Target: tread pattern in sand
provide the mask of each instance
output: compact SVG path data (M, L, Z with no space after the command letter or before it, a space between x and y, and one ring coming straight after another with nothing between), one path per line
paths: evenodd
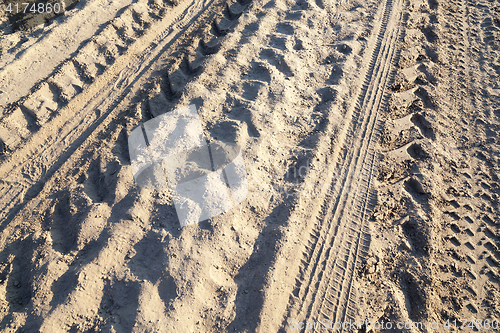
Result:
M371 181L376 168L374 164L376 155L374 148L380 126L377 120L379 110L386 107L388 95L385 90L391 80L393 63L396 57L396 46L400 35L398 22L402 19L399 13L401 2L388 1L382 5L381 23L374 35L375 43L368 52L372 55L366 57L370 59L354 109L353 118L345 146L345 153L340 156L330 192L324 200L323 207L304 252L294 290L290 297L289 308L282 327L287 327L291 317L300 321L321 322L325 319L337 324L357 319L357 300L353 282L362 261L367 255L370 239L367 222L376 199L371 187Z
M441 17L450 23L445 35L459 36L460 40L456 45L447 44L446 55L455 56L458 61L457 67L448 69L450 77L454 82L460 82L452 105L461 111L461 116L476 126L473 140L476 144L467 143L458 149L465 152L467 147L467 158L457 165L455 170L464 183L453 182L447 189L447 203L443 208L443 218L447 227L443 230L444 240L454 262L450 265L442 265L442 273L451 279L454 275L458 280L450 289L451 296L445 296L443 300L449 307L448 315L479 318L484 320L494 318L498 315L491 301L496 296L495 291L500 287L500 275L498 271L500 255L499 247L498 200L498 176L494 171L493 153L498 149L493 128L498 127L498 117L494 115L494 109L499 101L498 97L491 94L496 88L490 84L496 81L497 75L491 69L499 65L495 55L499 49L498 39L500 30L494 23L495 12L490 1L453 2L449 7L442 8Z
M5 160L5 152L10 154L30 138L31 134L26 131L33 133L49 121L68 104L70 100L80 93L109 67L122 55L134 41L141 37L151 24L158 21L168 12L172 11L173 6L164 8L153 3L147 4L138 2L122 10L119 15L109 22L89 40L82 43L73 57L58 65L51 75L39 81L31 92L6 106L0 116L0 128L9 129L11 138L1 140L5 146L0 159ZM19 118L24 114L24 119Z
M30 161L21 171L32 182L26 198L17 196L21 201L21 208L7 199L3 202L13 210L4 210L2 240L7 240L9 232L14 232L13 238L19 238L18 224L37 229L37 238L26 237L3 248L2 256L12 254L14 249L21 249L25 255L4 260L5 266L2 270L2 287L6 288L5 298L12 312L2 315L2 326L9 322L33 331L43 331L54 326L63 328L69 325L72 330L98 330L110 324L110 320L121 320L114 325L118 331L129 331L134 324L135 313L139 307L161 317L165 313L148 302L149 293L158 294L158 303L168 308L176 295L175 281L168 273L160 274L165 267L143 266L144 259L149 259L150 243L156 244L165 238L165 234L158 239L157 231L147 234L135 222L144 219L145 223L176 215L170 202L162 205L160 217L150 218L150 208L145 207L129 178L129 169L121 166L129 164L126 126L118 119L108 128L110 118L103 117L95 124L78 124L87 126L91 140L109 141L111 146L117 143L112 157L102 153L110 147L97 151L92 148L71 151L81 157L68 164L65 157L50 170L37 168L38 161ZM22 102L43 100L29 110L24 105L6 116L17 115L16 126L21 131L34 128L25 137L32 135L37 139L44 136L40 129L59 126L64 130L68 124L59 122L48 124L54 116L54 105L44 108L42 102L46 100L59 104L62 111L67 111L76 100L88 102L98 91L92 85L99 79L110 89L123 88L119 83L111 80L114 76L103 77L116 60L107 57L109 49L126 56L126 42L123 38L110 45L108 39L120 34L120 30L108 25L99 36L91 40L76 59L64 63L56 74L43 82L38 90ZM195 7L186 12L177 11L187 24L173 39L178 44L164 42L168 46L155 50L156 54L149 54L149 44L140 56L142 61L149 56L150 66L161 56L168 60L170 54L184 52L184 47L194 39L200 41L197 51L197 68L191 72L186 71L186 76L192 79L207 56L219 50L222 34L204 34L206 21L213 22L219 9L224 8L231 12L233 23L249 3L226 5L222 2L213 6ZM143 275L154 284L141 291L138 283L100 281L95 288L85 290L81 283L89 276L98 277L96 273L85 273L96 268L92 262L97 258L109 258L108 250L130 266L127 273L151 269L161 275ZM96 318L89 314L83 314L79 319L66 317L61 322L58 316L66 311L66 302L73 297L82 301L88 293L93 294L90 302L100 309L99 302L109 310ZM63 173L69 181L68 190L56 191L48 199L36 182L59 182ZM3 180L2 196L6 198L24 188ZM17 321L15 313L24 311L32 305L40 309ZM7 149L12 157L23 159L13 145L6 135ZM36 216L39 222L31 223L31 219L24 220L19 216L24 214L22 206ZM37 278L25 273L21 282L16 282L20 271L29 271L27 264L36 272ZM39 264L37 259L50 261L56 256L57 266ZM44 306L53 308L52 316L44 312L42 321L39 312ZM146 87L146 77L142 69L134 72ZM45 207L45 211L29 209L36 201ZM44 149L34 154L45 160ZM108 218L119 223L115 227L108 225ZM163 29L157 37L161 40L167 36ZM123 239L116 227L129 234ZM145 22L139 15L134 13L136 22ZM146 42L154 40L154 33L146 37ZM122 84L131 78L118 76ZM178 233L177 228L169 224L172 233ZM134 302L129 302L127 298L136 295ZM110 227L118 233L111 237ZM172 100L178 100L179 95L171 95ZM116 302L117 307L109 306L109 302ZM178 85L178 91L183 90L184 85ZM164 103L162 113L169 107ZM118 245L126 247L117 252ZM33 152L28 150L28 160ZM102 69L94 65L100 62ZM165 226L164 221L157 226ZM62 156L51 156L56 159Z
M385 294L365 315L374 315L373 320L403 320L422 321L437 317L441 323L467 318L482 321L498 318L498 308L491 300L498 296L498 256L498 218L497 200L498 176L494 163L497 146L492 129L498 127L498 119L494 111L499 101L494 92L498 87L492 70L498 61L494 55L499 46L490 37L499 33L491 23L495 14L488 2L464 1L441 2L411 0L403 46L381 142L381 149L385 156L381 163L377 187L380 195L374 215L375 237L388 241L388 245L379 245L378 253L370 251L377 268L362 277L380 289L370 295ZM363 284L363 288L369 290L369 284Z

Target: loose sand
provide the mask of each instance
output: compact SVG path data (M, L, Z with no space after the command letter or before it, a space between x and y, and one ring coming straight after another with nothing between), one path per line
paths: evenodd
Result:
M500 317L500 181L499 177L500 147L500 5L498 1L387 0L383 1L268 0L94 1L81 1L61 16L27 30L14 31L1 4L0 69L0 326L1 332L292 332L296 331L363 332L449 332L467 321L462 330L492 332ZM242 203L215 217L181 228L170 190L139 188L134 181L127 137L138 125L172 110L195 104L205 139L236 144L241 147L249 193ZM366 324L338 330L338 324L355 320Z

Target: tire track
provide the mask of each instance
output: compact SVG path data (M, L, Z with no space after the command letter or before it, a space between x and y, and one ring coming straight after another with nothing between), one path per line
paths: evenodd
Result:
M453 108L461 111L463 117L477 126L476 140L487 143L469 144L465 147L478 154L478 159L471 158L469 167L462 172L474 183L471 187L458 190L450 186L449 192L452 196L442 211L448 227L444 238L445 244L453 254L454 262L452 266L457 269L465 262L467 266L463 271L460 281L461 285L459 294L463 299L458 306L453 304L463 318L491 319L494 314L491 304L493 292L500 283L498 271L498 261L500 254L498 247L498 226L496 222L498 213L495 200L495 174L484 174L482 170L493 168L485 154L485 147L494 149L494 139L498 122L493 110L498 102L483 83L494 82L498 79L489 69L496 66L494 55L498 49L494 39L500 30L494 26L492 7L490 1L469 1L461 2L453 1L454 7L446 7L440 12L449 24L447 34L461 36L461 40L455 45L448 45L448 56L458 60L457 64L448 64L447 74L459 89L451 94ZM468 197L481 198L481 205L475 204ZM448 304L450 298L445 296L443 302ZM450 273L443 271L442 274Z
M106 238L105 221L111 215L96 213L102 218L98 223L101 231L96 239L86 239L86 217L72 218L73 200L65 200L57 204L56 214L51 207L41 214L42 207L50 204L46 194L55 188L64 188L59 179L68 179L71 184L68 188L74 188L75 182L89 204L77 208L95 216L92 209L107 211L108 202L115 204L116 212L128 211L127 204L115 199L123 195L117 187L118 182L113 175L121 169L120 165L129 164L129 157L109 162L102 159L100 149L96 149L96 143L105 138L111 138L111 142L126 141L118 132L126 134L126 128L122 128L122 115L127 114L128 104L142 104L143 87L148 86L156 71L171 71L173 64L165 65L165 59L188 59L186 45L198 44L196 60L199 72L208 56L218 50L226 32L217 35L205 32L224 9L232 11L231 23L236 24L237 17L247 8L248 4L241 5L237 3L230 5L220 1L208 1L197 11L180 12L180 16L186 16L185 22L181 19L158 35L153 30L142 39L144 50L126 51L125 56L136 66L126 65L123 59L118 60L123 67L114 68L116 62L100 75L78 95L72 96L67 107L60 114L86 117L91 119L83 122L78 118L59 123L57 130L67 135L55 138L55 147L42 147L40 151L35 151L33 161L24 156L28 162L12 167L13 171L29 178L29 183L22 184L11 181L17 176L12 173L2 181L5 204L10 210L2 210L2 231L0 242L4 247L1 255L14 252L18 257L25 246L34 246L31 239L18 240L27 232L39 232L41 227L50 232L48 244L57 252L69 257L83 256L90 259L59 273L55 278L46 271L41 270L55 291L70 283L66 292L54 293L53 300L42 305L51 308L43 322L37 313L28 314L27 327L32 331L48 330L53 326L63 327L65 323L58 319L67 307L71 308L73 303L63 304L70 298L85 298L86 294L75 283L77 275L87 269L97 269L89 262L108 247L116 250L116 241ZM30 301L45 298L46 289L33 287L36 283L23 281L23 293L9 297L10 306L23 300L24 310L29 313ZM41 169L48 158L54 161L51 168ZM78 323L85 323L81 316L66 319ZM121 254L112 250L121 266L124 260ZM192 79L197 72L184 72L186 80ZM22 271L36 270L40 269L32 264L30 268L23 266ZM180 95L184 87L184 82L175 86ZM99 282L93 294L99 294L103 286ZM169 102L178 101L178 96L169 94ZM73 61L68 64L75 72L78 68ZM43 128L31 140L40 139ZM57 144L67 146L68 151L58 149ZM9 313L3 319L2 324L12 318ZM90 244L93 250L90 256L86 251ZM132 191L130 198L140 195L136 191ZM131 209L141 206L138 199ZM133 232L129 235L134 238L141 233ZM106 275L115 267L106 267ZM64 191L57 191L55 196L64 195ZM31 219L24 218L32 214L38 217ZM78 111L76 106L84 104L84 108ZM164 113L169 108L167 104L162 109ZM231 12L224 12L224 17L228 17ZM136 244L129 238L132 247ZM176 54L187 54L178 58ZM120 182L127 183L126 179Z
M332 180L330 193L326 196L320 215L321 219L317 220L301 260L299 275L296 279L295 289L290 296L288 313L282 326L286 327L288 318L295 318L299 321L319 321L326 319L336 322L343 322L356 317L356 297L352 287L353 281L360 259L366 256L369 244L369 233L366 221L375 198L370 189L372 177L375 170L374 163L376 155L373 146L381 126L377 119L377 111L386 106L387 100L386 88L392 76L391 69L396 57L396 44L400 36L399 23L402 17L398 10L401 5L401 1L387 1L384 5L381 23L371 52L370 61L354 110L353 120L347 136L348 140L344 145L344 154L339 157L335 174L340 176Z
M102 73L96 72L97 67L91 57L84 61L77 57L65 63L55 75L42 83L39 89L21 104L39 98L40 102L31 110L24 106L15 109L8 117L16 117L18 128L25 130L26 140L15 139L18 144L22 144L17 150L13 150L0 166L0 177L2 181L0 195L4 198L1 217L3 227L13 219L22 208L42 191L45 184L61 167L86 139L112 119L113 111L129 92L139 86L147 83L146 73L151 71L155 63L169 59L184 59L186 45L190 45L199 41L198 56L191 60L191 67L200 67L207 56L218 50L223 34L217 36L209 32L211 26L209 22L215 22L220 12L229 11L227 2L212 0L202 1L183 2L172 9L171 16L156 23L123 51L123 55L107 66ZM168 87L177 93L167 93L171 100L178 98L184 86L196 73L190 71L181 82L171 79L179 74L179 64L171 63L167 67L171 74L168 78ZM92 41L84 53L89 57L101 40L102 34ZM103 35L110 36L125 29L122 25L121 28L110 27L103 30ZM234 2L230 7L236 15L249 5ZM13 133L9 130L15 127L11 121L7 131L0 125L0 139L5 141L2 133ZM64 103L65 99L70 101L64 106L58 106L56 115L50 103ZM40 119L46 119L50 126L40 126ZM21 126L21 120L30 118L30 122L24 121L25 127ZM237 17L233 17L230 21L235 25ZM63 88L64 82L71 83ZM12 141L15 136L7 136ZM183 57L170 56L179 54ZM26 131L31 126L34 130Z
M496 310L492 302L498 282L498 248L494 245L497 234L495 199L498 178L495 173L490 152L495 150L493 129L498 127L497 119L493 116L495 100L490 96L492 76L495 60L488 53L498 47L492 39L497 31L493 25L487 1L481 3L472 0L447 3L430 2L423 5L417 1L411 1L410 6L419 9L409 13L408 26L396 82L392 87L394 93L384 139L385 169L381 174L384 184L381 188L383 195L375 220L386 225L398 220L402 222L403 232L396 229L392 232L403 240L402 247L413 260L413 253L424 254L439 263L434 270L415 270L403 275L399 270L406 265L406 259L380 259L390 271L379 268L383 272L366 279L372 282L383 276L399 276L400 312L396 316L405 320L420 321L427 316L439 316L443 323L460 318L492 319ZM444 182L428 177L429 160L437 157L447 161L440 169L432 169L432 173L442 175ZM415 227L421 217L415 211L430 211L431 202L441 211L432 219ZM426 235L431 228L442 229L442 241L435 245ZM428 290L415 283L424 277L436 281ZM403 220L397 210L402 198L408 198ZM439 188L443 189L442 199L434 201L427 196ZM430 290L440 296L437 301L415 296L428 294ZM411 158L403 162L397 152L404 148ZM383 205L395 202L393 218ZM391 231L384 228L378 230L376 234L387 233L389 240ZM417 175L406 165L408 160L413 164L412 169L421 171ZM429 244L438 251L429 253ZM399 192L403 193L402 197L392 195ZM408 136L410 128L415 132ZM388 305L376 304L382 308ZM411 305L406 307L404 301Z
M68 105L69 101L84 90L121 57L150 27L154 23L160 21L165 14L165 9L157 6L151 7L139 1L127 7L120 15L109 22L104 29L82 44L73 57L59 64L51 75L35 84L33 91L27 95L9 103L0 116L0 140L2 129L9 132L8 139L3 140L7 147L7 152L13 153L36 132L59 113L61 109ZM174 6L170 6L168 11L174 13ZM3 97L9 102L9 96ZM6 156L0 156L4 161ZM28 128L28 131L21 131Z
M214 1L186 1L179 4L169 5L168 10L153 4L147 5L141 2L135 3L124 10L120 15L109 22L105 28L81 46L73 57L63 62L55 68L53 74L35 84L33 91L29 94L9 103L5 108L0 116L0 139L4 147L0 154L0 162L4 162L44 126L50 126L49 122L66 109L70 101L85 90L91 88L92 83L105 73L109 75L110 70L116 62L123 62L120 58L130 58L130 53L133 53L139 44L151 45L143 37L153 24L156 29L165 30L159 22L164 21L176 23L186 9L193 15L200 4L213 2ZM219 35L224 35L236 19L247 6L238 3L228 4L226 9L228 18L219 19L214 21L215 26L220 27ZM167 11L170 19L164 19ZM188 7L195 7L194 11ZM167 31L162 31L163 36ZM162 38L157 38L157 43Z
M324 272L333 272L333 268L346 266L340 277L344 279L340 288L344 291L337 299L340 305L338 312L339 319L351 315L355 298L352 288L352 280L359 260L365 253L368 242L366 226L362 230L369 207L367 199L371 197L369 189L375 155L373 150L366 150L375 139L375 130L378 125L376 117L377 109L384 103L383 92L388 78L386 74L394 53L392 40L386 36L388 30L395 34L384 14L385 24L378 28L383 31L376 35L368 50L375 50L366 75L365 85L357 96L358 104L349 109L350 117L355 119L352 128L345 127L344 140L349 140L344 146L336 145L332 148L338 153L342 150L344 154L337 163L341 181L332 180L332 190L323 202L324 209L318 222L318 231L323 237L316 250L319 260L315 261L316 268L311 267L311 276L321 283L323 288L314 294L321 296L332 292L332 287ZM27 196L25 202L31 201L24 211L37 206L51 190L46 188L55 185L57 177L70 178L75 164L84 165L79 161L86 157L82 150L87 149L96 154L89 157L91 161L100 155L94 148L102 135L109 135L110 119L116 120L114 109L125 108L117 101L121 100L129 86L137 90L147 83L140 79L153 61L157 63L161 56L154 56L158 49L152 47L146 49L133 63L136 68L126 67L122 70L113 70L108 77L105 70L103 74L97 75L92 87L94 96L86 90L72 97L66 111L79 111L72 107L74 99L88 100L82 115L94 118L83 123L83 127L90 128L86 133L75 132L76 140L68 134L58 142L75 142L64 157L71 157L72 162L58 161L51 170L41 170L43 180L49 180L52 184L44 189L38 180L33 178L31 188L41 188L44 193L32 192L36 199L32 200ZM163 60L169 55L176 60L169 61L166 69L166 77L162 73L157 76L158 82L149 82L158 85L159 90L155 97L147 99L145 111L151 118L163 112L166 108L159 108L152 102L157 96L164 105L173 104L182 96L186 82L199 70L203 67L204 57L217 50L222 36L233 26L232 19L238 16L238 8L229 13L232 17L217 18L213 32L204 40L200 39L198 46L184 53L183 45L170 48L161 44L159 48L165 50ZM70 296L62 296L53 303L58 305L51 310L43 326L64 325L57 317L61 313L66 313L73 307L65 300L74 296L74 299L84 299L85 295L100 295L104 283L100 281L85 294L82 290L72 289ZM76 280L77 274L95 276L112 271L113 267L107 266L100 268L93 264L76 263L75 268L68 269L56 282L61 284L68 280ZM106 263L118 262L118 266L123 266L123 253L115 252L121 234L113 232L113 239L106 241L105 233L99 241L104 244L99 256L114 258ZM108 188L107 184L87 182L82 180L90 198L96 203L109 195L103 188ZM134 222L128 227L124 224L116 226L131 229L125 243L133 243L132 239L141 239L145 236L144 231L137 230ZM310 289L306 294L309 316L315 315L316 309L325 309L326 305L316 302L309 296L315 291ZM82 66L73 66L74 71L83 79L77 79L83 84L90 78L88 73L101 70L97 67L87 69ZM348 256L345 264L334 258L332 249L345 249ZM104 172L99 164L90 167L86 165L82 169L89 167L94 174L94 178ZM129 207L124 204L113 207L117 211L126 211ZM324 257L337 266L324 268ZM131 211L142 208L140 201L134 202ZM355 214L347 215L347 211L357 206ZM334 229L335 237L326 230L329 225ZM397 12L390 1L389 13ZM51 150L48 148L39 154L50 155ZM74 323L81 323L83 319L73 318ZM99 98L100 93L113 103ZM77 91L80 83L76 80L74 86ZM65 252L69 246L63 245L61 251ZM146 211L151 212L153 207L145 207ZM63 231L55 230L54 236ZM358 180L354 182L359 176L366 181ZM99 304L93 299L96 309ZM84 247L85 241L77 245ZM138 66L137 61L146 63ZM101 59L99 63L104 64L105 59ZM252 75L247 79L251 83ZM257 74L260 67L255 67ZM58 90L54 85L51 90ZM130 248L124 247L125 253ZM86 256L90 261L93 256ZM384 48L387 43L389 50ZM16 217L16 222L22 219Z

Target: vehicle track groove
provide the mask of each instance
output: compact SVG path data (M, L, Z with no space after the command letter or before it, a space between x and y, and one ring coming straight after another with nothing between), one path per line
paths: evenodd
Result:
M73 83L74 91L69 90L68 95L69 102L65 105L57 108L57 114L53 114L50 103L31 110L24 105L27 101L31 101L42 88L46 93L45 99L54 103L64 103L64 98L57 89L47 90L48 85L47 81L58 81L57 76L66 74L59 70L52 80L46 80L41 83L34 93L20 101L21 105L3 116L10 118L7 125L4 120L0 121L0 139L3 140L4 126L9 130L15 128L14 117L23 117L30 130L23 133L24 140L14 135L8 143L14 143L18 145L6 146L10 156L3 156L3 161L0 165L0 175L3 181L0 185L0 194L4 199L0 215L2 221L1 226L5 227L27 203L41 192L45 184L65 162L64 158L70 156L92 133L109 120L114 108L132 88L147 79L142 77L159 58L165 59L170 54L180 53L186 45L180 42L192 40L207 19L212 21L220 8L224 8L225 1L208 0L196 2L182 2L172 9L175 15L158 22L134 43L129 46L126 52L90 83L85 80L85 74L79 70L77 61L69 60L60 68L69 74L65 79ZM26 179L21 172L12 172L29 167L40 171ZM50 126L41 126L43 121L51 121ZM109 103L103 101L103 96L107 96ZM216 46L207 41L211 48ZM103 94L105 90L109 95Z
M322 235L313 238L311 246L302 255L302 264L295 288L290 297L288 313L283 324L285 328L287 318L296 318L300 321L316 321L316 317L321 314L322 318L339 322L355 318L355 295L352 287L354 277L360 261L368 252L369 240L368 228L366 224L374 200L371 191L371 182L375 170L374 166L376 155L373 145L381 128L377 115L378 110L386 106L388 97L385 91L393 75L391 71L397 54L396 45L400 37L399 23L403 17L393 8L401 6L401 2L388 0L384 5L382 20L368 66L355 107L349 138L345 144L347 155L340 158L336 173L341 179L333 179L331 190L324 201L322 219L315 224L312 235ZM389 29L387 25L397 23ZM364 138L356 140L351 138Z

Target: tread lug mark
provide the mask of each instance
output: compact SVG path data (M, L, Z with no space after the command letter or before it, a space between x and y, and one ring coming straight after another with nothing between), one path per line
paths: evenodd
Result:
M227 3L227 9L229 14L229 18L233 20L239 18L246 8L246 6L241 4L237 2L233 3L234 4Z
M127 44L122 39L119 35L114 25L108 24L103 30L95 39L96 43L106 48L110 52L114 54L122 55L127 48Z
M132 7L132 15L135 21L140 26L140 30L144 30L149 28L151 24L150 23L151 20L149 10L147 6L143 4L139 4L136 6Z
M91 41L80 50L74 61L79 65L77 66L83 70L87 79L91 81L95 80L96 77L103 73L108 64L105 57L99 52L99 46L93 41Z
M66 104L75 96L80 93L83 89L84 83L80 80L80 76L72 62L66 62L62 67L60 72L53 77L49 79L49 84L55 85L59 91L59 102Z
M88 196L95 202L102 202L108 196L109 192L108 186L105 181L105 175L103 171L103 161L99 158L92 163L87 171L85 186L87 190Z
M4 154L7 150L7 148L3 140L0 137L0 154Z
M33 93L23 104L22 107L30 113L36 120L39 125L43 125L51 116L53 112L57 111L58 107L57 98L51 90L47 82L43 82L38 90Z
M182 96L182 91L189 78L188 77L181 68L178 68L167 75L168 80L170 89L173 95L173 96L178 98Z
M19 135L23 140L31 135L30 129L30 125L29 120L23 112L20 107L16 107L5 119L5 127L11 131L13 136Z
M15 128L12 128L12 126L8 127L4 127L3 125L0 125L0 153L3 153L12 151L21 143L23 138L22 137Z
M153 117L157 117L158 116L165 113L168 108L166 107L170 104L169 103L165 95L162 91L159 91L155 96L149 99L148 103L149 111Z
M4 298L9 304L10 311L23 311L23 309L30 301L33 294L32 285L32 264L31 262L34 252L35 245L32 236L28 236L19 246L23 249L23 253L18 253L13 259L11 264L7 268L10 270L4 273L8 273L7 282L5 286L5 291Z
M203 68L204 63L205 59L205 56L197 50L195 53L191 53L186 56L186 58L190 71L194 73L200 72Z
M213 36L213 37L207 40L201 40L200 44L202 48L205 55L210 55L215 53L220 49L222 40L218 37Z
M65 253L69 252L71 245L76 239L72 231L68 230L71 216L69 209L69 197L68 193L60 193L61 195L54 203L52 207L50 207L48 220L45 223L45 227L51 232L52 244L53 249L61 253Z
M220 35L224 35L228 33L236 24L236 21L233 21L228 19L224 17L220 18L215 20L215 26L217 31Z
M112 22L113 27L115 28L122 41L128 45L132 44L136 39L137 38L136 34L134 30L131 26L124 22L124 20L120 17L116 17Z

